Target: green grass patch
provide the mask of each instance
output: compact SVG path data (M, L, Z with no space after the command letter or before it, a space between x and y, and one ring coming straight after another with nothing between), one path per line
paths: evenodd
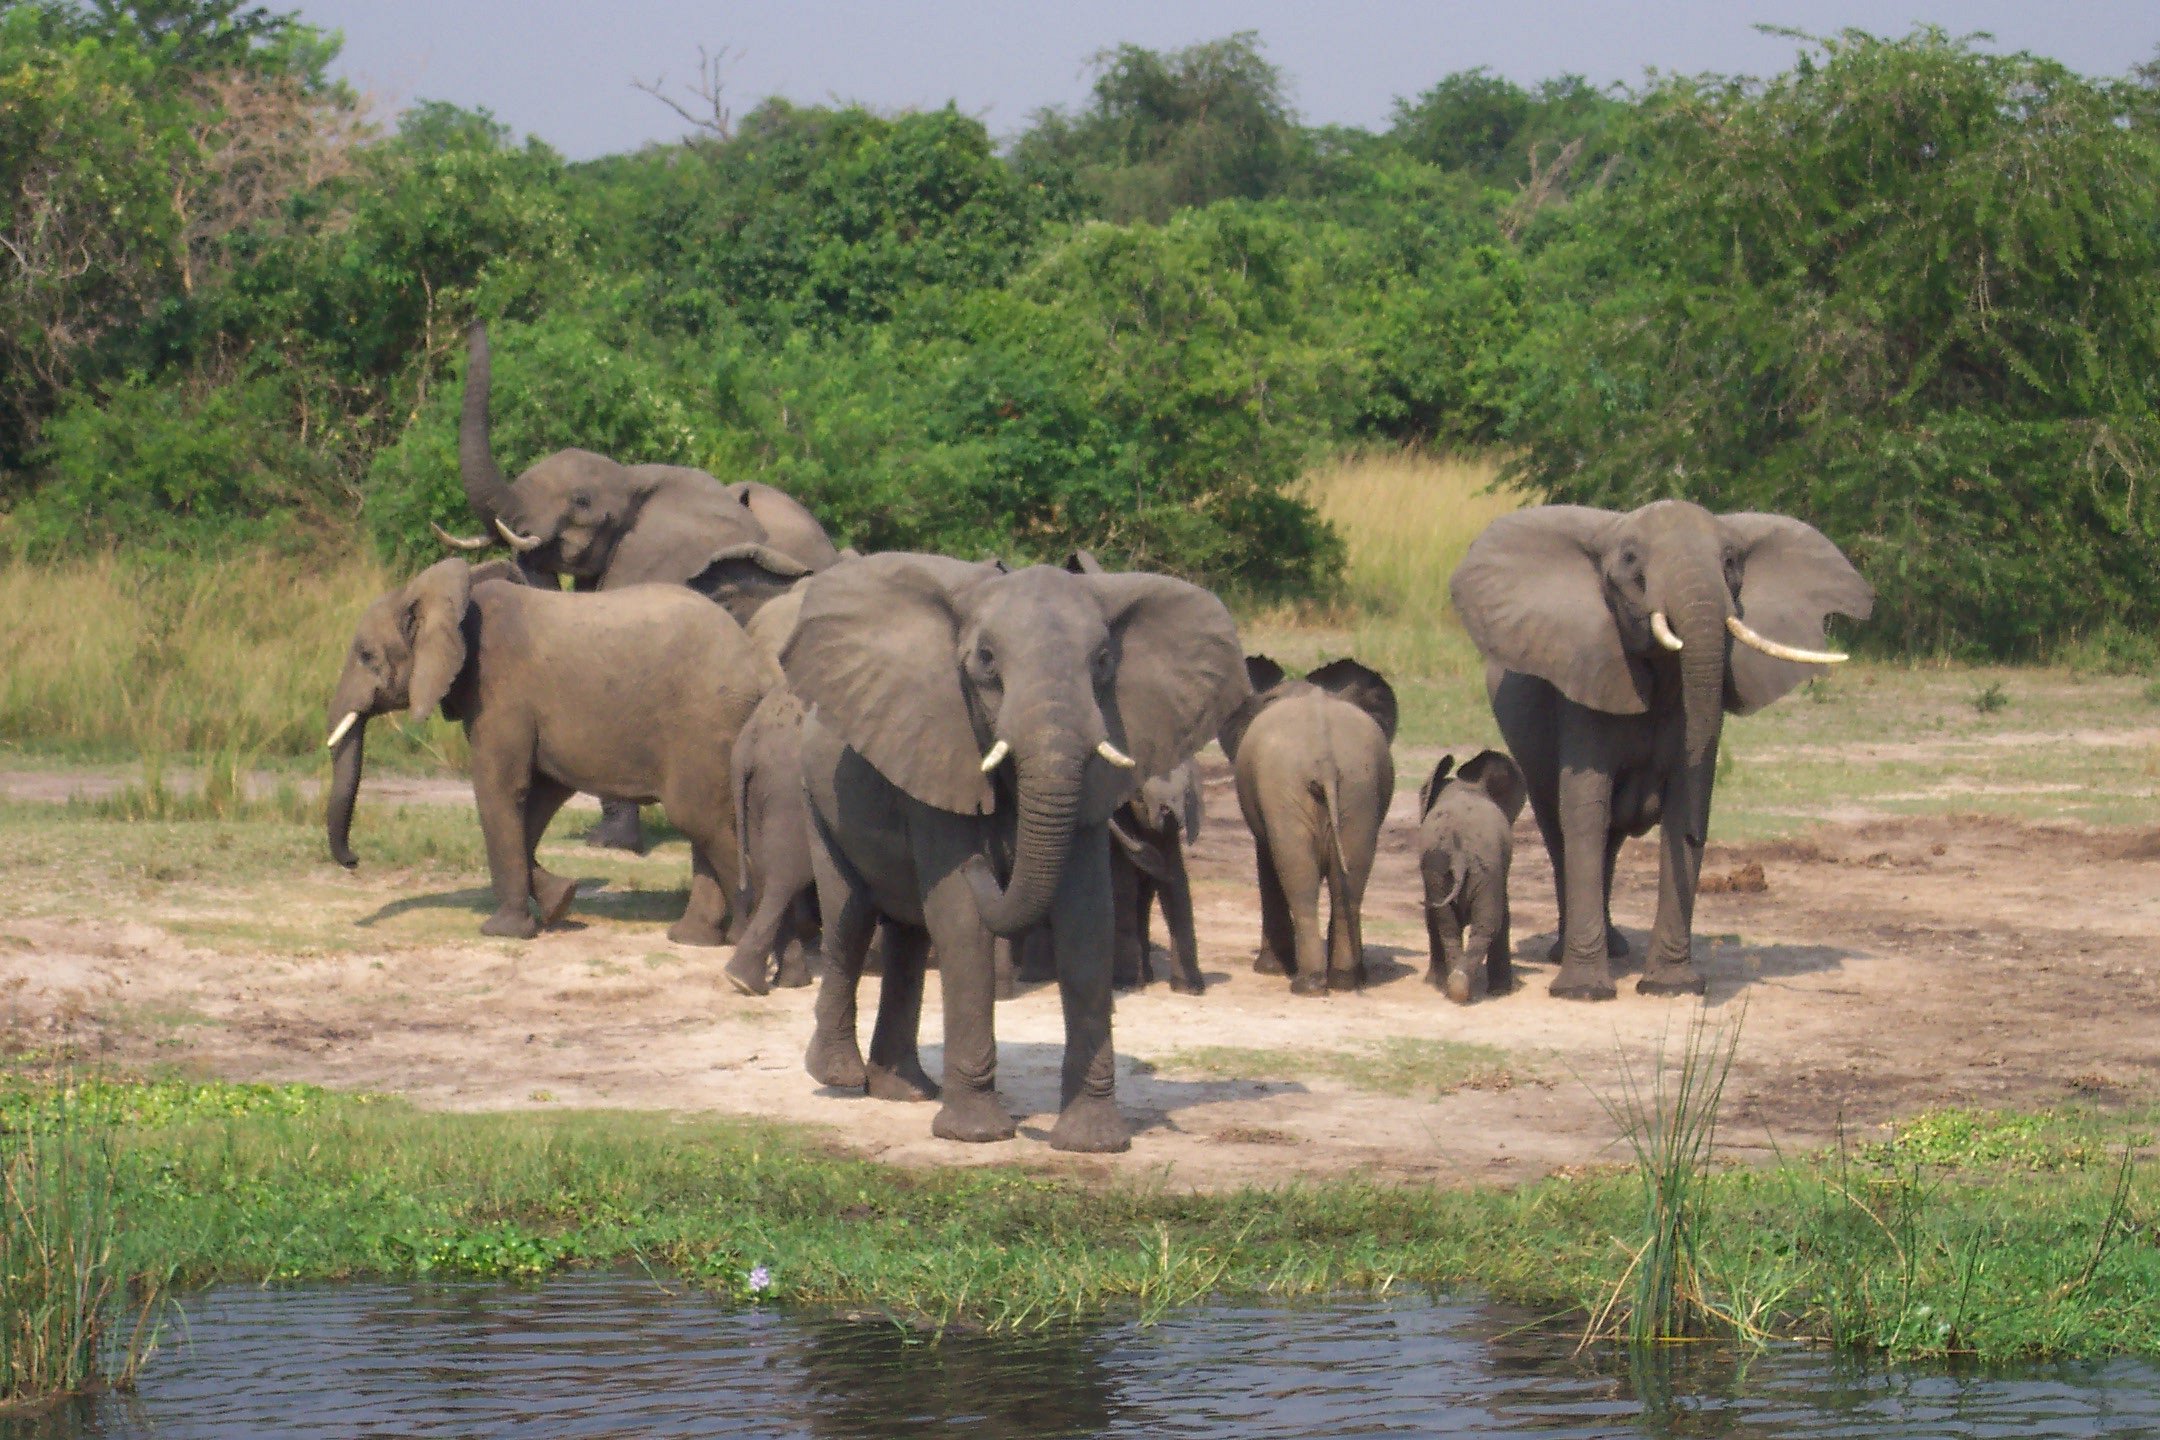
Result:
M2035 1114L2001 1113L1949 1108L1930 1111L1895 1126L1891 1138L1858 1146L1854 1154L1863 1162L1884 1166L1920 1165L1949 1169L1987 1167L2035 1171L2060 1171L2110 1163L2114 1150L2125 1144L2140 1147L2153 1143L2149 1130L2123 1134L2088 1117L2048 1111Z
M1182 1049L1145 1063L1156 1071L1218 1079L1327 1079L1376 1094L1435 1099L1465 1088L1505 1089L1528 1077L1504 1051L1487 1045L1419 1037L1388 1036L1351 1049L1301 1049L1215 1046Z

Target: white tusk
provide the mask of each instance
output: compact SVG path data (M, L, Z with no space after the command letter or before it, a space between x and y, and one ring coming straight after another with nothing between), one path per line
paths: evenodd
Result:
M442 544L453 549L470 552L486 549L494 543L484 535L471 538L458 537L431 521L430 526L435 535Z
M982 772L988 774L997 768L1011 751L1007 741L1001 738L985 753L980 766Z
M1780 644L1758 634L1736 616L1729 616L1726 622L1727 628L1736 639L1772 657L1796 663L1824 665L1842 663L1850 659L1846 653L1810 650Z
M331 731L326 743L326 748L334 750L360 718L360 712L354 711L346 714Z
M1119 768L1130 769L1136 767L1136 760L1120 750L1105 739L1097 745L1097 753L1103 758Z
M1683 640L1673 632L1663 611L1653 611L1650 618L1650 627L1655 638L1664 649L1676 652L1683 649Z
M522 553L536 549L544 543L541 538L521 535L498 517L493 522L495 528L512 547Z

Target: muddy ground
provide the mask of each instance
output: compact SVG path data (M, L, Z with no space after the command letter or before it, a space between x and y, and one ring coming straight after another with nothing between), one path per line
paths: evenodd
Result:
M0 1016L20 1042L63 1043L111 1061L396 1093L427 1106L461 1109L615 1106L740 1113L816 1124L856 1151L910 1164L1003 1161L1203 1187L1346 1171L1454 1182L1513 1178L1625 1158L1601 1098L1678 1042L1696 1003L1622 995L1604 1005L1558 1002L1547 994L1555 912L1549 865L1526 814L1519 830L1515 892L1518 990L1464 1009L1426 987L1412 792L1396 796L1364 924L1373 983L1363 994L1301 1000L1249 968L1258 933L1250 848L1221 759L1209 752L1207 828L1194 857L1206 996L1174 996L1161 984L1118 1000L1121 1101L1140 1129L1129 1155L1075 1158L1049 1151L1062 1034L1055 987L1040 987L1000 1006L1001 1086L1022 1127L1016 1142L963 1148L930 1137L931 1109L820 1091L801 1070L812 991L741 998L719 979L724 952L670 946L662 932L688 857L678 842L629 867L601 867L567 839L547 852L569 874L611 868L562 928L527 944L480 939L485 877L370 865L349 876L326 863L245 883L149 878L122 897L16 897L0 908ZM1792 839L1712 846L1704 873L1740 882L1700 900L1696 938L1714 1024L1743 1023L1722 1139L1739 1154L1822 1142L1935 1106L2151 1102L2160 1082L2160 832L1973 815L1873 816L1849 806ZM1638 841L1623 854L1613 911L1640 956L1655 901L1655 849ZM0 777L0 797L50 801L102 783L94 777L27 770ZM470 805L459 783L407 780L369 800ZM935 980L925 1015L926 1064L938 1068ZM1406 787L1430 767L1431 755L1403 754Z

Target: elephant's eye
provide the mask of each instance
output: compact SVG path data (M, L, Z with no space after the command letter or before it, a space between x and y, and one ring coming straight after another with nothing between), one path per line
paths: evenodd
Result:
M977 644L971 656L971 662L978 675L985 679L995 678L997 672L996 656L987 644Z
M1097 687L1107 684L1111 677L1112 665L1111 655L1108 647L1104 646L1096 650L1091 658L1090 665L1092 677Z
M581 512L589 509L591 505L591 500L588 494L581 492L573 495L571 502L572 508Z

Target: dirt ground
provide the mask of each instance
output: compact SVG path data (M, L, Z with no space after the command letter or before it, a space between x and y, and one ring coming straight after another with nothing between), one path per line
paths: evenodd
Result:
M527 944L480 939L484 885L387 867L185 893L117 919L106 905L0 910L0 1016L19 1037L63 1038L121 1064L181 1064L229 1078L292 1080L401 1094L423 1105L456 1109L613 1106L738 1113L816 1124L856 1151L903 1163L1011 1162L1203 1187L1348 1171L1462 1183L1625 1159L1601 1099L1679 1040L1696 1002L1637 997L1627 981L1612 1004L1561 1003L1547 995L1555 911L1549 866L1527 814L1518 833L1515 897L1518 990L1462 1009L1421 983L1426 961L1415 858L1414 793L1397 794L1366 910L1372 984L1363 994L1301 1000L1249 968L1258 933L1249 841L1219 756L1208 761L1208 825L1194 857L1206 995L1179 997L1162 985L1118 999L1119 1095L1139 1134L1122 1157L1059 1157L1043 1143L1054 1112L1062 1032L1055 987L1038 987L999 1007L1001 1089L1022 1123L1015 1143L967 1148L931 1138L931 1109L820 1091L801 1069L813 991L740 998L719 979L726 952L672 947L662 934L679 844L643 862L651 902L604 914L612 880L562 928ZM1713 1023L1744 1022L1722 1139L1738 1153L1809 1144L1935 1106L2149 1102L2160 1090L2160 833L1974 816L1891 817L1861 813L1771 843L1713 844L1704 873L1740 882L1700 900L1696 937ZM1430 1043L1439 1070L1460 1044L1501 1051L1450 1093L1387 1093L1329 1076L1329 1057L1364 1055L1398 1036ZM1655 849L1638 841L1623 854L1613 910L1640 956L1655 901ZM84 775L0 774L0 797L54 800L86 787ZM406 781L369 799L470 804L457 783ZM935 982L925 1012L925 1059L935 1074L940 1030ZM1432 756L1406 752L1399 767L1411 787ZM572 873L588 853L567 842L549 853ZM1206 1047L1238 1047L1242 1057L1194 1057Z

